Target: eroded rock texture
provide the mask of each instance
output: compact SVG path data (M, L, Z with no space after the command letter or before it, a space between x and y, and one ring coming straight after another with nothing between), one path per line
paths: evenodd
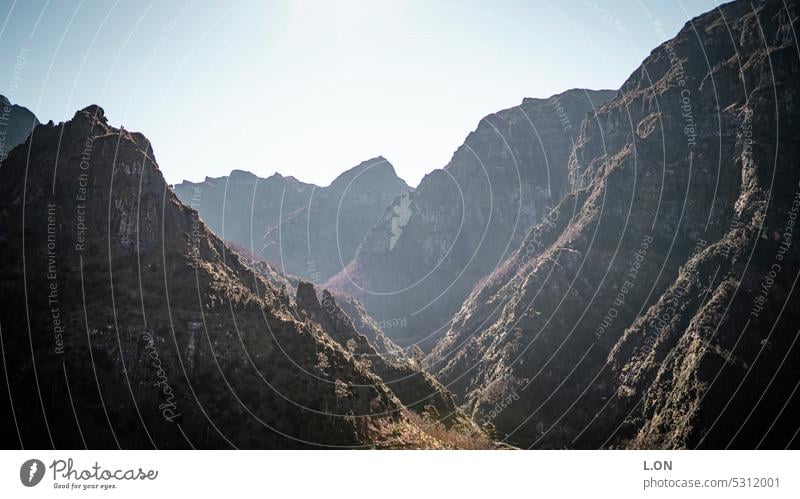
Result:
M794 227L800 204L797 131L800 63L797 40L798 2L732 2L691 21L673 39L656 48L625 83L616 96L583 121L569 163L569 193L547 219L531 231L513 256L473 292L426 363L479 420L492 420L506 440L527 447L749 448L797 446L798 382L800 378L795 285L800 262Z
M208 178L199 183L183 182L173 188L182 202L198 210L201 217L217 235L256 257L270 263L280 272L321 283L340 271L351 261L359 244L370 228L380 220L386 207L398 197L412 190L397 174L386 158L376 157L342 173L329 186L321 187L277 174L265 179L246 171L234 170L228 177Z
M337 291L355 296L376 320L399 324L385 331L395 342L406 346L417 342L427 350L444 334L450 319L479 280L509 257L531 226L541 220L544 214L570 190L567 171L567 163L583 116L613 96L614 91L593 91L576 89L545 99L525 99L521 105L485 117L454 154L448 165L427 175L414 192L401 197L388 207L381 221L368 232L352 263L326 284Z
M37 126L31 137L34 148L17 147L3 165L3 181L0 185L0 257L6 263L0 272L0 313L4 366L3 424L24 448L213 448L244 447L253 448L385 446L437 446L436 438L424 436L407 418L404 405L369 366L331 336L341 331L308 319L290 294L273 284L211 231L192 209L182 204L165 183L145 136L109 126L101 108L91 105L65 124ZM447 394L432 383L427 387L441 397ZM430 380L430 376L419 373L415 379Z

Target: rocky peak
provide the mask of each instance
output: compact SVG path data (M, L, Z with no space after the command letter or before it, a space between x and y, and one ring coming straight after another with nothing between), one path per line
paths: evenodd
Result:
M395 201L383 213L378 224L369 230L352 263L328 281L327 286L338 292L354 295L377 320L401 320L406 325L387 332L394 341L406 344L420 342L429 349L443 332L447 323L476 283L509 256L531 226L538 222L569 190L567 167L571 150L583 116L613 96L616 92L584 90L544 99L526 99L521 105L486 116L458 149L445 167L426 175L412 195Z
M76 112L74 118L79 118L83 116L87 117L93 120L97 120L107 125L107 120L103 108L96 104L92 104Z
M398 197L411 191L407 184L397 176L393 167L385 158L379 156L363 162L339 175L329 186L315 189L307 204L294 212L286 212L286 217L267 231L262 240L262 247L259 252L260 257L272 263L286 273L300 276L318 283L325 281L349 264L367 231L381 219L387 206Z
M382 156L378 156L362 162L338 175L334 182L343 182L350 181L356 176L368 173L387 175L394 177L397 177L394 167L387 159Z
M206 177L204 181L195 183L186 181L174 186L174 191L181 201L197 210L200 216L219 237L243 247L250 253L255 254L260 246L260 239L269 228L278 222L281 214L289 214L299 209L308 202L314 186L300 182L291 177L284 177L278 174L265 178L260 178L248 171L240 170L233 170L230 175L216 178Z
M356 187L360 189L384 189L388 186L392 186L395 191L410 191L411 189L402 179L398 177L392 164L382 156L378 156L369 160L365 161L354 167L349 169L337 176L327 189L332 192L340 192L345 189Z
M327 290L323 290L321 303L312 284L302 281L297 284L297 306L312 321L360 362L368 364L375 373L382 378L402 403L412 411L421 414L433 407L441 423L448 427L458 426L460 431L481 439L486 439L481 430L458 409L451 394L429 374L425 372L411 359L402 356L381 354L369 338L360 333L355 324L356 318L351 316L337 304L334 295Z
M615 96L582 121L569 162L570 190L547 218L532 228L512 256L475 288L426 363L464 402L475 419L490 418L507 441L529 448L598 447L679 448L785 448L797 428L782 408L792 401L797 369L781 369L784 360L797 357L790 340L796 335L797 313L783 307L794 300L793 275L769 274L777 258L785 268L797 268L800 258L797 248L777 245L792 217L800 173L796 166L800 151L790 136L800 110L796 107L800 64L794 41L782 36L799 20L796 2L730 2L690 22L672 39L654 50ZM765 294L763 282L773 283Z
M35 447L212 448L250 447L261 448L377 445L389 440L391 427L410 425L403 405L366 364L360 362L322 330L295 317L297 304L257 273L170 192L153 158L140 148L144 137L107 125L98 107L89 107L59 127L37 126L31 152L14 149L3 166L4 179L0 186L0 258L8 263L2 270L0 321L9 330L29 331L30 335L4 335L6 353L4 373L14 377L14 395L37 391L43 398L14 397L21 446ZM61 425L76 418L81 421L82 435ZM303 285L300 297L307 302L314 292ZM24 289L48 290L25 299ZM14 425L5 412L0 423ZM159 359L159 369L153 369L153 358Z
M11 103L7 97L0 95L0 133L2 133L2 144L0 144L0 162L17 146L24 143L31 132L39 123L38 119L31 111L24 107Z
M245 181L251 181L255 182L257 176L251 172L244 170L235 169L230 172L229 178L234 179ZM277 178L283 178L278 176Z
M300 281L297 286L296 297L296 302L298 306L308 314L311 319L323 326L329 326L329 321L324 312L313 284L305 281Z

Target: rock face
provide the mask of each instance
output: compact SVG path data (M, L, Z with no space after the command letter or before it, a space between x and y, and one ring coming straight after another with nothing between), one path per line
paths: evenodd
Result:
M349 296L338 297L338 305L352 320L353 326L359 334L365 336L373 347L379 354L388 359L400 361L407 360L407 356L403 349L394 343L383 331L384 328L392 327L392 324L381 324L369 315L361 303Z
M315 186L301 182L293 177L285 177L277 173L267 178L260 178L249 172L234 169L229 176L214 178L207 177L203 182L195 183L185 181L174 186L174 192L183 203L198 211L201 219L220 237L250 251L260 248L263 235L282 218L307 205Z
M434 438L422 435L406 417L406 408L372 370L337 341L321 325L310 320L286 290L274 287L209 230L194 210L182 204L165 183L145 136L109 126L100 107L90 106L63 125L39 125L32 134L34 147L29 151L16 148L4 164L0 190L0 282L0 319L4 365L1 423L18 436L21 448L216 448L239 447L262 448L438 445ZM331 334L342 332L337 323Z
M599 107L596 117L584 119L569 164L569 193L545 220L530 232L512 257L475 289L426 363L479 420L492 421L506 441L526 447L771 448L796 447L800 356L796 283L800 260L794 229L800 209L800 152L793 136L800 121L800 62L795 35L799 11L797 2L732 2L691 21L673 39L656 48L624 84L616 98Z
M4 96L0 95L0 162L6 157L14 147L24 142L35 126L39 124L37 118L31 111L24 107L12 103Z
M381 355L368 338L357 330L354 320L338 305L333 295L325 289L319 298L313 285L307 282L300 282L297 287L296 301L298 306L308 318L317 324L336 341L361 362L366 364L379 376L406 407L421 414L430 406L434 407L437 415L447 424L458 422L470 423L456 406L452 394L429 374L413 364L407 359L398 357L396 352L391 352L394 356Z
M386 359L398 361L406 361L410 360L403 349L391 341L382 330L393 325L389 324L381 324L368 314L361 303L350 296L332 296L337 304L337 308L350 319L351 324L357 333L364 336L376 352ZM276 288L290 294L297 294L301 284L313 287L313 285L295 276L288 275L278 271L271 265L259 259L253 255L250 255L250 264L255 272ZM307 291L306 296L311 295ZM325 293L330 293L327 289Z
M359 244L369 229L379 221L386 207L400 195L410 192L411 188L397 176L391 164L384 158L378 157L367 161L341 174L328 187L320 187L276 174L264 180L248 172L234 170L229 177L209 178L199 183L184 182L174 187L175 192L184 203L198 210L202 219L223 239L234 243L273 265L278 271L316 282L323 282L338 272L351 261Z
M426 176L415 191L400 197L387 208L380 222L369 230L352 263L327 283L326 287L355 296L378 321L399 324L384 331L395 341L405 346L417 342L425 348L441 337L449 321L476 283L510 255L528 230L569 190L567 162L583 116L616 94L611 91L571 90L547 99L525 99L521 105L485 117L456 152L448 165Z
M267 231L257 252L260 258L273 264L285 273L302 277L318 283L323 282L342 270L353 258L357 248L369 229L380 221L386 207L398 197L411 191L410 187L397 176L392 165L384 157L375 157L341 174L328 187L315 187L304 206L284 217Z

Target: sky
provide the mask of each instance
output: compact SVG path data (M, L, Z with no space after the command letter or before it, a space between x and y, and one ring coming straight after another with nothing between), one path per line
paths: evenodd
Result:
M452 0L446 1L350 0L236 1L0 0L0 94L32 110L41 121L64 121L89 104L100 104L112 125L144 133L150 140L161 169L169 183L226 175L233 169L244 169L265 177L277 172L324 186L345 170L377 155L385 156L408 183L415 186L426 173L443 166L484 115L519 104L524 97L546 97L570 88L617 89L656 45L672 37L689 19L717 6L714 0L669 1L551 0Z

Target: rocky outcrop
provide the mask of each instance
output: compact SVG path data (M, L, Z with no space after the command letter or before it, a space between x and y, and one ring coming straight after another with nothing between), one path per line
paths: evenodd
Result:
M0 162L10 153L13 148L25 142L33 129L39 123L35 115L31 111L24 107L12 103L4 96L0 95Z
M450 427L458 422L464 426L475 426L458 409L451 393L430 375L410 360L399 356L398 351L386 356L379 353L368 338L357 330L353 319L338 305L333 295L325 289L318 298L314 286L307 282L300 282L297 287L296 304L306 317L318 325L347 351L377 374L407 408L421 414L432 407L437 418Z
M399 324L385 332L396 342L404 346L417 343L427 348L443 335L449 321L476 283L510 255L528 230L569 190L567 162L583 116L613 96L613 91L571 90L547 99L525 99L521 105L485 117L454 154L448 165L426 176L415 191L400 197L387 208L380 222L369 230L352 263L327 283L326 287L356 297L378 321Z
M361 303L349 296L340 296L336 298L339 306L352 320L353 326L358 333L366 337L375 350L381 355L391 360L402 361L409 360L404 350L393 342L384 332L383 329L393 327L393 324L387 323L381 324L369 315Z
M343 295L335 296L331 295L335 300L339 309L350 318L351 324L358 334L363 335L379 355L390 360L399 361L405 361L410 360L403 349L391 341L383 332L383 328L392 327L392 324L382 324L378 322L367 313L362 304L350 296ZM313 290L313 284L304 281L300 278L279 272L272 265L251 256L249 263L254 271L276 288L293 295L300 294L308 298L313 294L307 290L310 286ZM306 303L314 303L309 298ZM306 287L301 292L301 285ZM326 289L325 293L330 294Z
M369 229L380 220L386 207L398 197L411 191L410 187L397 176L392 165L384 157L375 157L339 175L328 187L315 187L307 202L296 211L290 212L265 233L257 252L260 258L271 263L284 273L299 276L320 284L342 270L353 259L357 248Z
M267 448L437 445L434 439L398 442L398 435L417 435L404 406L372 370L303 313L284 287L276 288L210 230L194 210L182 204L165 183L145 136L109 126L102 109L91 105L63 124L37 126L30 151L16 148L4 163L0 195L0 277L0 322L4 364L2 424L19 438L18 446L28 448Z
M798 107L800 61L794 34L798 19L798 2L732 2L691 21L673 39L656 48L624 84L616 98L600 106L595 117L584 119L569 163L570 193L527 237L507 261L475 289L426 363L479 420L492 421L505 440L525 447L782 448L800 444L796 441L800 352L797 343L798 310L792 307L800 255L792 233L800 206L799 149L793 137L800 115Z

